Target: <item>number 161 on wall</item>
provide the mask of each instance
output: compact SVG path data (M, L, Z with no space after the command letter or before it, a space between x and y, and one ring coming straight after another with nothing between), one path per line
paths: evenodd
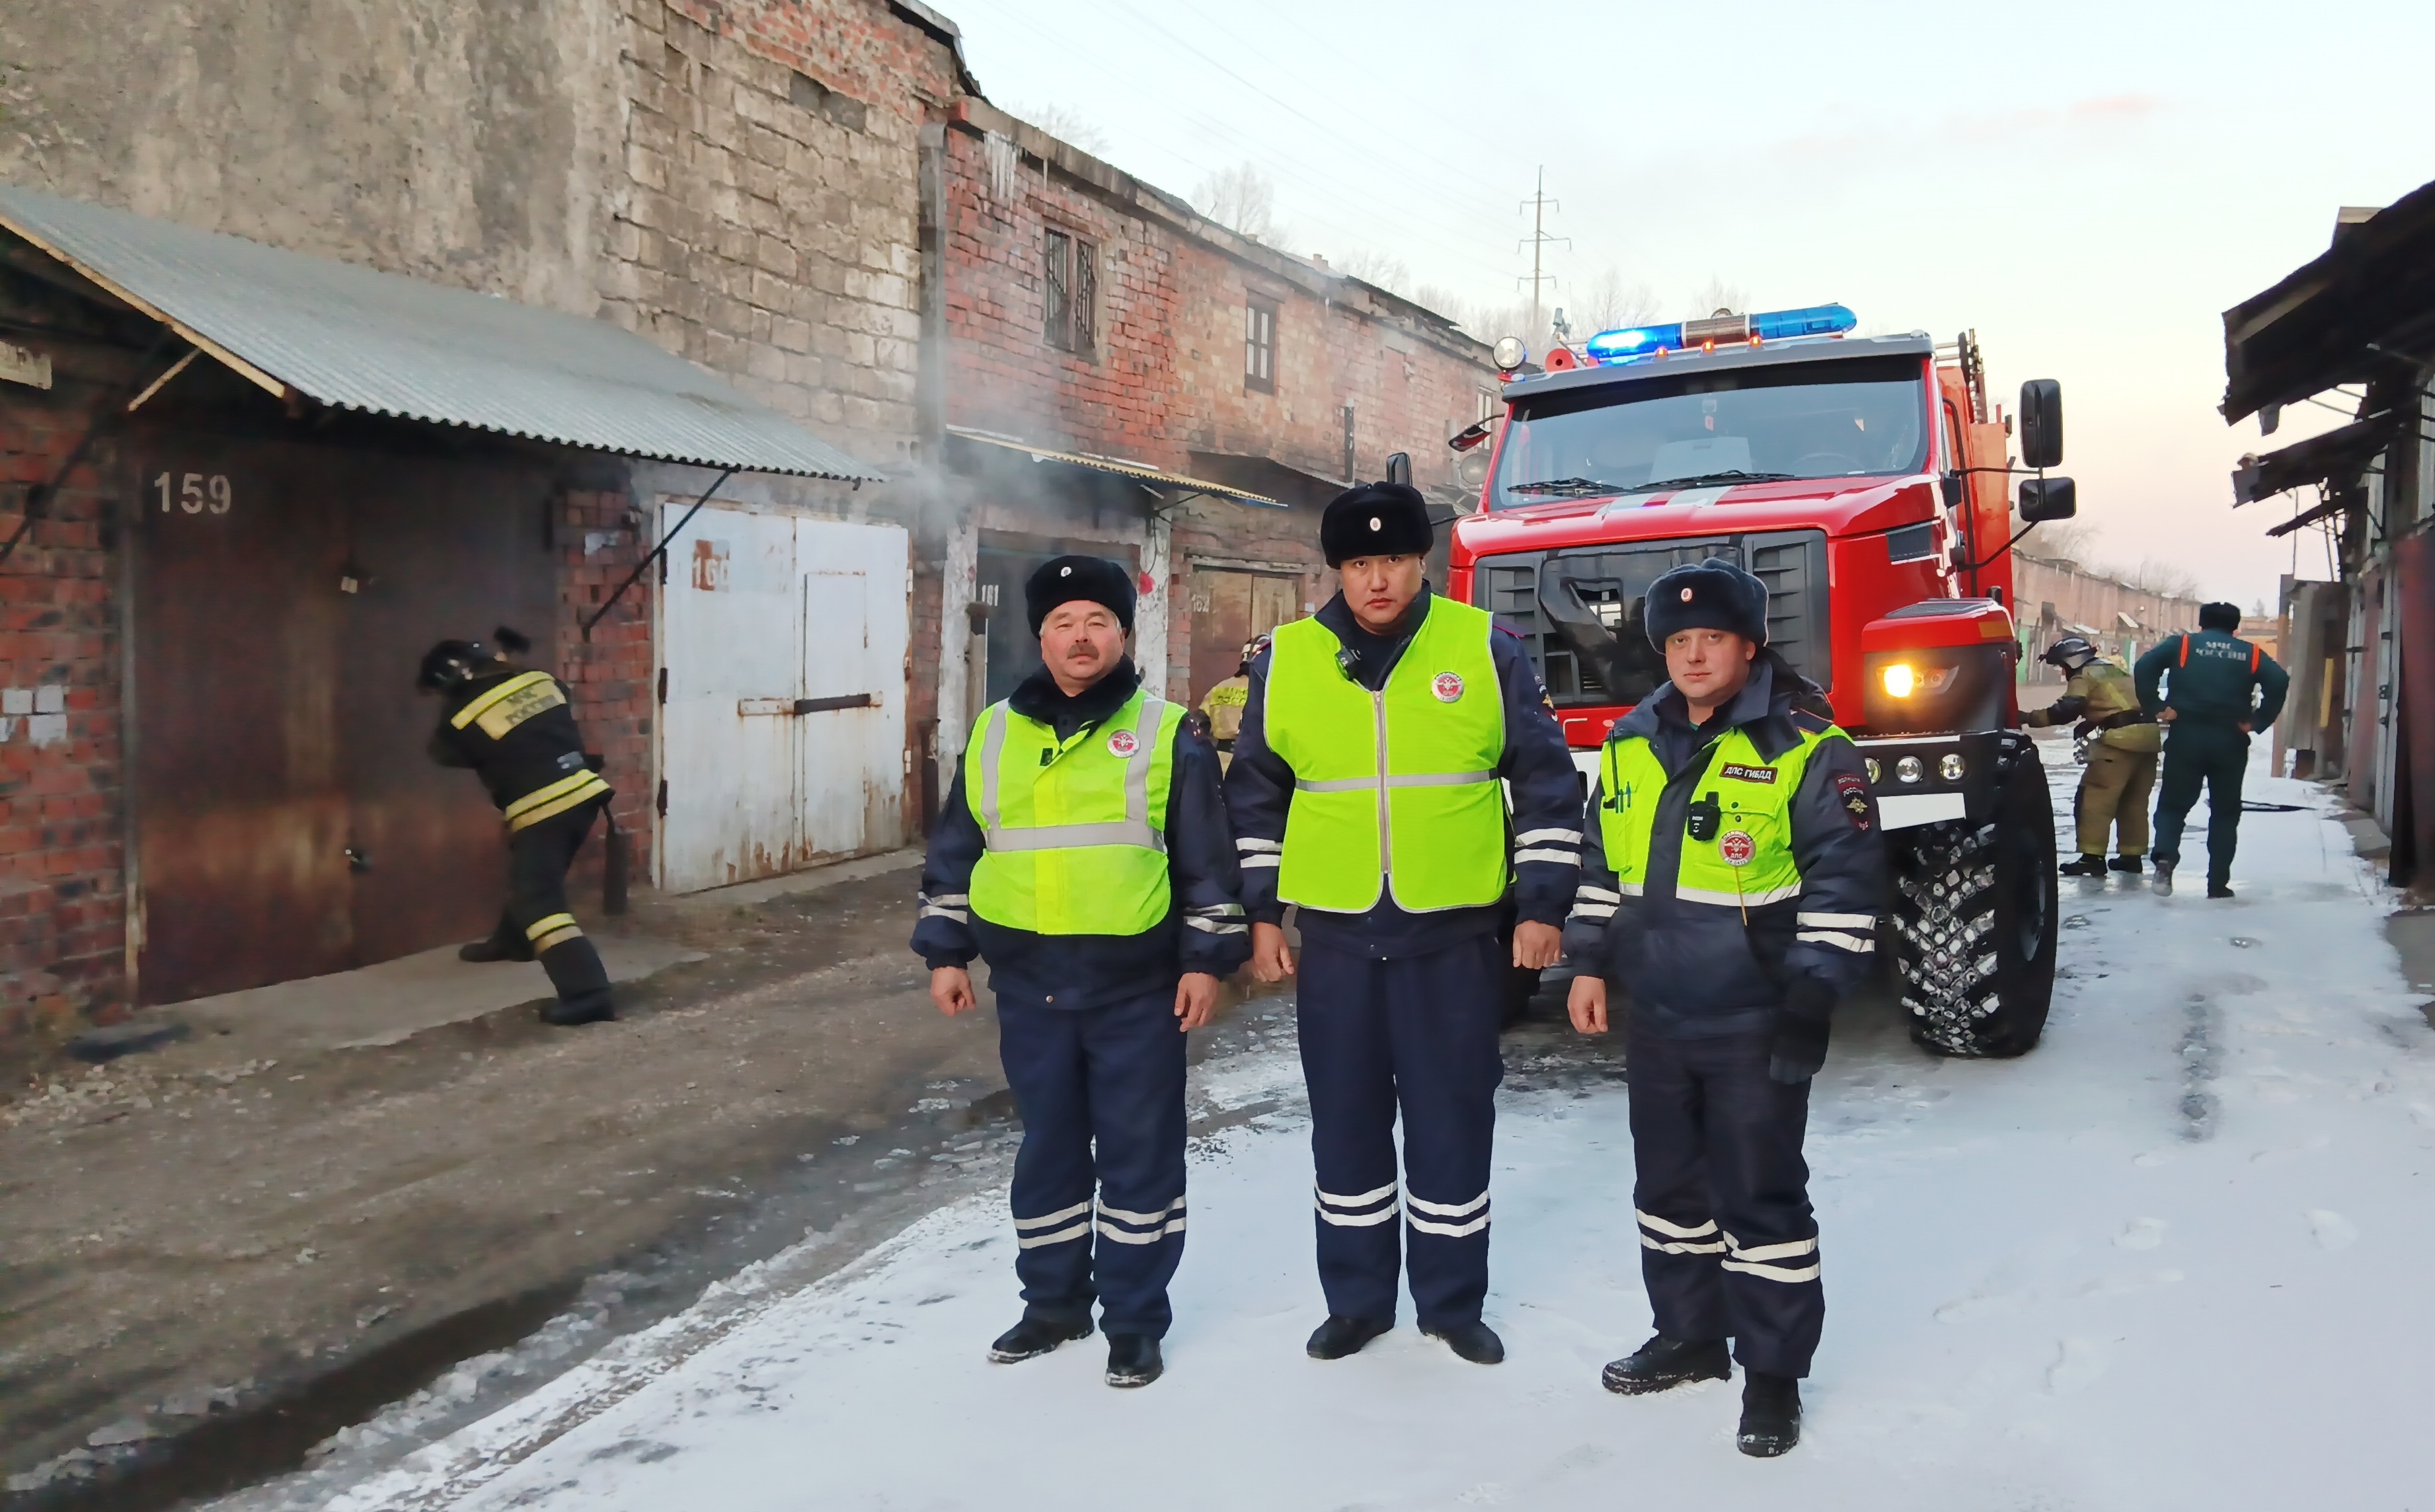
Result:
M155 478L153 486L158 492L161 513L170 513L174 507L189 514L227 514L233 507L233 487L227 475L186 472L179 476L164 471Z

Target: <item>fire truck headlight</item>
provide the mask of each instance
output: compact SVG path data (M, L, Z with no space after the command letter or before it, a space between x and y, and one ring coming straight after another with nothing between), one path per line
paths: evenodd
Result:
M1966 764L1963 757L1957 752L1949 752L1943 756L1939 765L1940 777L1948 782L1961 781L1966 769Z
M1887 694L1895 698L1908 698L1915 690L1919 681L1915 668L1907 663L1896 662L1886 665L1881 672L1882 684Z
M1897 779L1904 783L1915 783L1922 780L1924 773L1923 762L1916 756L1904 756L1897 762L1895 769Z
M1499 339L1493 348L1493 361L1500 371L1511 372L1525 365L1528 357L1528 349L1519 337L1509 335Z
M1883 780L1882 765L1875 757L1864 758L1864 764L1867 779L1873 786L1880 783Z

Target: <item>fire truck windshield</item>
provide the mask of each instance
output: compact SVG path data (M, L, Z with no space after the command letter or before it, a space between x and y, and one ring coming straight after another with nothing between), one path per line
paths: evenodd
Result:
M1565 389L1517 402L1500 453L1491 508L1510 508L1572 498L1773 480L1891 475L1919 472L1926 466L1927 407L1922 363L1916 358L1891 355L1719 370L1650 370L1629 381Z

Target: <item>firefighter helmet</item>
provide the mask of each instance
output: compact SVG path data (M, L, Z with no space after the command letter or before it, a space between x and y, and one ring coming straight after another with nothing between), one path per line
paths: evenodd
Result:
M2098 651L2085 639L2076 634L2060 638L2042 654L2041 661L2065 670L2075 672L2098 658Z
M444 693L465 680L475 668L494 659L490 649L482 641L444 640L432 646L422 659L417 683L418 689Z

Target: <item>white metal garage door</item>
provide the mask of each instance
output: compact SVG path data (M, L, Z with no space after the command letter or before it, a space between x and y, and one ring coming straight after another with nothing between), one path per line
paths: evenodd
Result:
M665 803L658 846L660 885L686 892L778 874L823 860L902 845L908 539L903 528L709 507L673 545L660 615L665 687L659 726ZM664 511L664 530L682 516L672 506Z

